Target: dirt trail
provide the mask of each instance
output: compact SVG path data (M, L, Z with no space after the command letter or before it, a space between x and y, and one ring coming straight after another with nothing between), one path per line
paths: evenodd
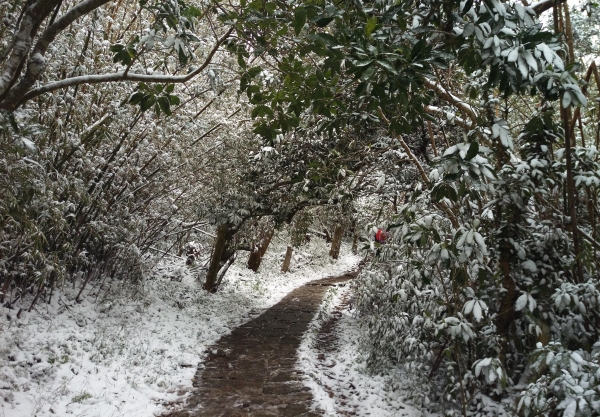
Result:
M321 303L325 292L330 286L339 284L355 277L356 271L339 277L316 280L294 290L277 304L246 324L233 330L231 334L223 337L210 349L210 353L198 370L194 382L195 389L184 410L168 414L169 417L186 417L285 416L322 416L318 411L311 411L312 395L302 382L302 375L295 369L296 353L302 338Z

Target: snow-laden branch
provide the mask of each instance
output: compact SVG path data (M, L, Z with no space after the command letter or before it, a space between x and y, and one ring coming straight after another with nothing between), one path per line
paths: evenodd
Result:
M425 111L430 114L434 114L445 117L450 121L455 123L459 126L465 129L471 129L472 125L471 122L466 121L460 117L456 116L457 115L452 115L448 112L436 106L427 105L423 107Z
M471 106L449 92L442 85L427 78L424 78L424 82L426 86L437 93L438 97L447 102L455 106L467 116L470 120L470 129L477 125L477 114Z
M0 79L0 97L3 96L13 83L15 79L21 71L23 61L29 52L36 31L40 24L54 8L59 0L40 0L28 6L24 14L12 45L12 49L3 69Z
M112 0L85 0L72 8L59 18L44 31L36 43L33 49L27 65L26 73L15 87L11 88L5 100L3 100L2 107L12 110L16 107L26 93L36 82L46 67L45 55L50 44L54 41L57 36L79 18L110 2Z
M541 1L531 4L530 7L539 15L545 11L555 6L557 6L561 4L566 2L568 0L541 0Z
M85 84L97 84L101 83L130 81L152 83L184 83L192 79L204 70L210 63L213 57L220 47L234 30L233 26L218 40L201 66L188 74L179 76L171 75L152 75L129 73L125 71L121 71L109 74L79 76L69 78L59 81L47 84L29 91L23 98L19 104L27 101L42 94L69 87Z

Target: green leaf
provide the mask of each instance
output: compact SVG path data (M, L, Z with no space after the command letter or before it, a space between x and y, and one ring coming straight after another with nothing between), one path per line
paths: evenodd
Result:
M121 49L113 58L113 62L115 63L120 62L124 64L124 65L128 65L131 63L132 59L131 55L127 49Z
M437 57L430 62L436 67L442 69L447 69L449 68L448 64L442 59Z
M200 18L202 17L202 13L200 10L193 6L188 6L181 11L181 15L187 17Z
M315 24L319 27L325 27L334 20L334 17L323 17L315 20Z
M294 12L294 23L293 23L296 36L299 35L306 22L307 16L307 12L305 8L301 7L298 7Z
M262 72L262 67L258 66L254 67L253 67L248 70L248 75L251 77L249 78L253 78L255 77Z
M397 72L395 68L392 63L389 62L384 60L377 60L377 63L385 69L392 73L396 73Z
M135 92L131 97L129 101L130 104L135 105L139 104L145 96L147 95L141 92Z
M248 86L250 80L248 74L243 74L240 80L240 90L241 92L245 91Z
M251 98L250 99L250 103L254 104L258 104L264 101L265 100L265 96L263 93L259 92L254 94L253 94Z
M388 9L383 15L382 17L382 21L389 21L400 13L404 7L402 4L396 4Z
M176 106L180 105L180 100L178 96L173 95L169 95L168 97L171 105Z
M8 116L9 123L13 129L15 133L19 133L19 128L16 120L13 113L10 113Z
M165 89L165 92L169 94L173 92L175 87L175 85L173 84L168 84Z
M180 47L178 51L178 54L179 60L182 65L186 65L188 61L188 56L186 55L183 47Z
M120 52L125 46L121 44L113 44L115 45L111 45L109 49L110 49L111 52Z
M144 112L149 109L153 106L155 102L155 98L153 96L147 95L142 100L140 104L140 108L142 112Z
M375 68L376 67L372 64L370 65L363 68L365 68L360 75L360 76L363 80L367 80L373 75Z
M172 113L170 109L170 104L168 98L164 96L160 97L159 97L157 101L161 111L166 114L171 115Z
M368 82L366 81L362 81L358 86L355 91L355 96L358 97L362 96L366 91L368 84Z
M363 60L355 61L354 64L356 67L360 67L369 65L375 61L371 59L365 59L367 60Z
M237 60L238 64L241 68L245 69L247 65L243 54L242 51L238 51L237 56Z
M425 40L421 39L414 45L411 51L411 60L415 62L416 58L420 55L422 51L424 46L426 45Z
M365 33L367 37L370 37L373 31L376 29L377 25L377 17L375 16L371 16L373 17L369 18L365 27Z
M473 0L467 0L464 7L462 11L462 13L466 13L472 8L473 4Z
M273 14L277 8L276 4L272 2L267 2L265 5L265 9L269 14Z
M339 44L338 40L336 38L329 34L325 33L318 33L316 34L310 35L310 37L309 38L313 40L322 42L330 46L335 46Z
M445 183L442 183L437 185L432 189L431 194L432 198L436 201L440 201L444 198L447 198L455 203L459 197L455 188L449 184Z
M455 273L454 278L459 285L464 285L467 283L468 277L465 270L463 268L459 268Z
M475 157L478 153L479 149L479 146L477 142L473 141L474 142L471 142L470 146L466 154L466 160L470 160Z
M263 105L258 105L260 106L257 106L252 110L251 115L252 118L261 117L268 115L273 118L273 112L271 108L267 106Z

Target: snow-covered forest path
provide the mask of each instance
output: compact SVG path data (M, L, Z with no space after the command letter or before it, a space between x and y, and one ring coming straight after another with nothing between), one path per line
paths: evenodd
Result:
M358 272L350 272L342 276L316 280L294 290L274 306L259 316L222 338L211 348L211 352L197 372L194 384L196 388L187 404L187 409L169 414L168 417L225 416L231 417L244 415L261 416L321 416L318 412L311 411L312 395L302 382L302 375L296 368L297 357L296 353L302 338L321 303L325 292L330 286L339 284L355 277Z

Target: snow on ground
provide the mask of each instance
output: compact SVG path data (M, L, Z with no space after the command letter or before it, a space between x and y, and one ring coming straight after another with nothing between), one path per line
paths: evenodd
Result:
M113 284L108 293L105 289L91 288L80 304L73 302L77 290L69 289L54 295L50 304L39 302L31 313L24 312L19 320L15 316L20 306L10 310L3 306L0 322L0 417L88 416L93 417L140 417L157 415L183 400L192 387L192 378L208 347L221 336L275 304L292 289L312 280L340 274L354 268L359 260L344 246L339 260L334 262L328 258L329 247L320 238L314 240L296 253L289 274L279 273L285 251L285 241L273 242L257 275L244 267L245 257L240 257L227 273L222 289L216 294L206 294L182 261L159 264L153 275L138 285ZM32 299L23 302L25 311Z
M350 415L354 416L401 417L419 417L425 415L421 411L403 402L399 390L393 390L390 376L372 375L367 372L364 360L360 352L360 331L358 318L353 315L347 303L342 301L351 294L350 284L342 287L333 287L328 291L320 308L302 342L299 351L298 369L305 374L305 385L309 387L315 399L315 407L325 412L324 416L331 417ZM336 310L339 320L332 329L335 343L323 343L318 340L323 334L319 335L319 331L325 328L328 321L332 320L334 310Z

